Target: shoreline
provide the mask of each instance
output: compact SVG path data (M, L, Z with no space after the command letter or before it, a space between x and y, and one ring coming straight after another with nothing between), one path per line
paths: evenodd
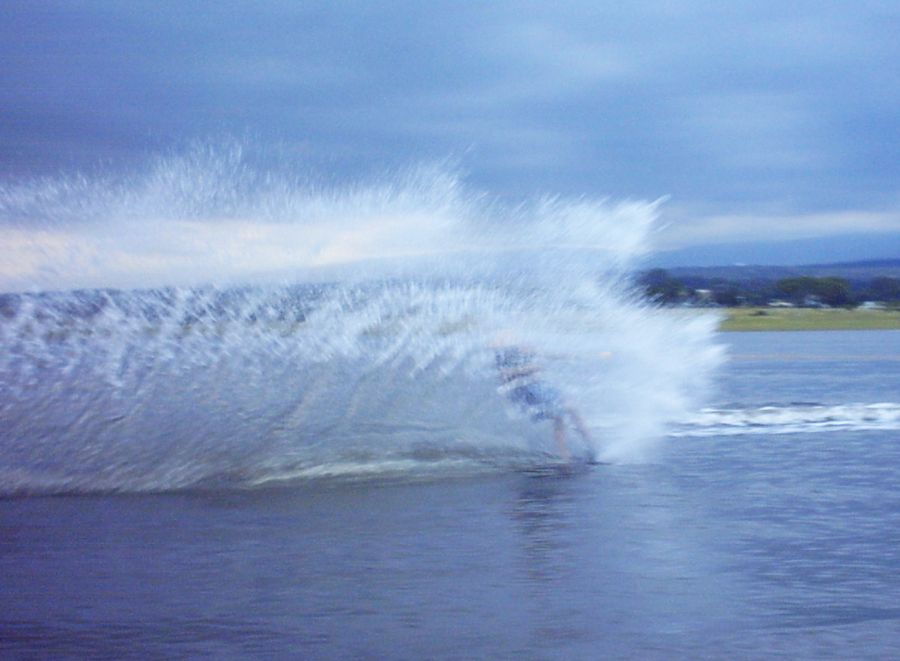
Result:
M718 329L723 332L839 330L900 330L900 310L867 310L836 308L823 309L795 308L742 307L723 309L724 316Z

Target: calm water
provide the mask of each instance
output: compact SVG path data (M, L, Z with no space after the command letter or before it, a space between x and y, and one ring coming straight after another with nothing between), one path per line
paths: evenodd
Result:
M320 482L284 489L121 496L34 497L0 500L0 654L5 658L146 658L150 657L293 658L884 658L900 654L900 450L895 412L900 398L900 332L726 334L731 360L722 372L709 409L666 441L652 463L603 466L570 474L506 473L465 479L343 484Z

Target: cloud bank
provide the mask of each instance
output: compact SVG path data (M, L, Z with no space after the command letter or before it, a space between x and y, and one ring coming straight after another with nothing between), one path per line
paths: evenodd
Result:
M462 160L474 185L512 197L547 192L653 199L670 194L678 211L672 221L685 224L679 241L751 240L773 230L789 236L855 223L854 230L884 232L899 205L900 89L900 7L890 2L669 2L648 0L628 3L567 2L560 5L532 2L455 3L199 2L99 0L89 3L38 0L6 6L0 28L0 146L0 167L8 180L143 161L149 155L199 137L240 134L338 180L453 154Z

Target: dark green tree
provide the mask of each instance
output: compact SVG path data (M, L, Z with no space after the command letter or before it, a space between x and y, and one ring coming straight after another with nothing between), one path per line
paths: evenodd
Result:
M889 277L877 277L872 280L868 289L868 297L878 301L895 301L900 300L900 279Z
M830 306L839 306L849 304L852 300L852 292L849 284L845 279L836 277L826 277L820 278L808 276L802 276L782 279L776 283L776 291L789 298L797 304L804 304L813 299Z
M677 302L684 298L684 285L678 280L672 277L665 269L655 268L644 273L639 279L639 283L643 288L647 297L658 302L669 304Z
M826 277L817 279L816 291L814 293L824 304L834 307L846 305L852 302L852 293L850 285L845 279L837 277Z

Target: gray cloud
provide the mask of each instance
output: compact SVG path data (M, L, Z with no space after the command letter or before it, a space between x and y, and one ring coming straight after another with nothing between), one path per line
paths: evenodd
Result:
M257 142L290 150L339 177L414 161L460 155L475 184L503 193L524 194L534 190L652 198L670 193L679 204L715 215L766 213L773 206L796 215L832 210L880 210L897 204L900 80L899 8L889 2L714 2L550 3L274 2L47 2L8 3L0 29L0 166L10 177L40 174L107 161L130 162L191 139L250 134Z

